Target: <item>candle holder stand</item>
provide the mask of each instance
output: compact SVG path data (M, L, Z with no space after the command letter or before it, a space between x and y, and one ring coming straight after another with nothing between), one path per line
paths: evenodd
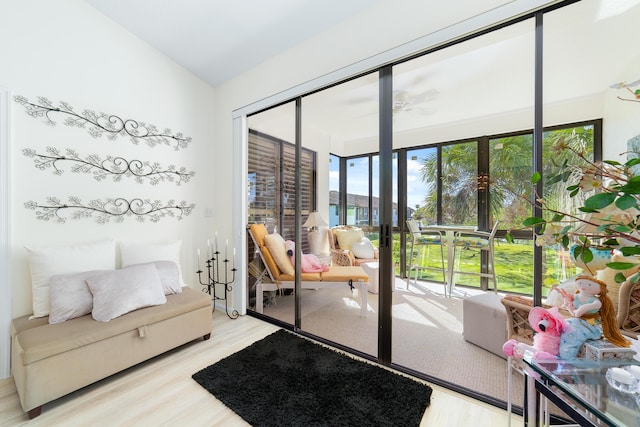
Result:
M225 305L225 312L229 318L234 319L239 318L239 312L234 309L229 313L228 300L228 295L232 290L232 283L234 282L237 269L233 266L229 271L228 267L229 260L225 258L222 262L222 269L220 266L220 253L215 250L211 258L207 259L205 265L205 272L198 268L197 272L200 284L204 286L203 291L207 293L211 296L213 304L213 310L215 313L216 301L224 301ZM218 285L223 285L224 292L224 296L218 296L216 292ZM202 273L205 273L205 282L203 282ZM221 269L223 278L221 280ZM229 281L229 272L231 276Z

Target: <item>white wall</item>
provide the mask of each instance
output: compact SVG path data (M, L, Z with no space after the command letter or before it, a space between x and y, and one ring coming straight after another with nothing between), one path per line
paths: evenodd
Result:
M607 95L604 105L604 110L605 118L603 128L603 139L604 143L603 152L604 159L614 159L623 162L627 160L625 152L628 150L627 145L628 140L640 134L640 102L623 101L617 98L619 96L625 99L633 99L633 95L625 90L611 90ZM635 55L630 57L626 68L622 71L618 77L617 82L626 82L630 83L638 79L638 70L640 67L640 55Z
M209 86L80 0L26 0L22 1L0 0L2 23L0 27L0 86L8 89L13 96L21 95L35 102L41 95L55 102L66 101L79 113L86 109L107 113L152 124L162 130L166 128L193 138L188 148L177 151L167 146L133 145L128 138L120 136L112 142L105 137L94 138L84 129L65 126L63 115L51 114L57 126L46 126L43 120L29 116L21 105L11 100L12 225L11 258L13 268L12 281L12 318L31 312L30 274L24 246L54 245L114 238L119 241L149 243L183 240L182 267L186 283L195 283L195 247L205 248L206 239L213 235L216 221L227 214L214 201L216 183L213 179L214 159L214 90ZM121 223L98 224L94 219L67 219L66 223L38 220L34 211L23 207L26 201L45 202L50 195L65 200L70 196L79 196L83 202L110 197L139 198L166 201L173 199L178 203L183 200L197 204L195 210L181 221L165 217L156 223L127 218ZM53 175L51 168L43 171L35 168L33 160L23 155L24 148L43 152L48 146L75 149L82 158L96 153L102 157L109 155L158 163L163 166L175 165L197 173L191 181L180 186L167 182L153 186L148 183L139 184L129 177L115 183L110 178L98 183L89 174L72 173L70 163L59 164L66 171L60 176ZM204 218L204 207L213 208L213 217Z

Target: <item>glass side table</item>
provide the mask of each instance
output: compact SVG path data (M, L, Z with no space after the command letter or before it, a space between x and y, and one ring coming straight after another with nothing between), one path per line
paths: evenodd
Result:
M525 393L525 426L548 425L549 414L539 396L543 396L553 403L581 426L640 426L640 364L632 360L603 360L599 361L579 359L569 361L525 359L527 365Z

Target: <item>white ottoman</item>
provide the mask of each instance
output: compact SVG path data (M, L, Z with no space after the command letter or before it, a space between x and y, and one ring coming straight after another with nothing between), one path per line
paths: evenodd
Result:
M367 275L369 277L368 288L369 293L378 294L379 292L379 262L372 262L368 263L364 263L360 265Z
M463 336L465 340L474 344L499 356L505 358L502 348L507 339L506 310L501 302L502 296L490 292L468 297L463 300Z

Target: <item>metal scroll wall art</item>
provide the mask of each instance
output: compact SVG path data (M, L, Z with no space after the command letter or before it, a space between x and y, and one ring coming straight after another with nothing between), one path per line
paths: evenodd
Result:
M56 122L52 119L52 115L58 114L65 117L64 124L71 127L86 128L91 136L99 138L106 134L108 139L114 140L120 135L129 136L131 141L135 144L142 142L152 147L159 144L171 146L176 150L186 148L191 141L191 137L186 137L179 133L173 134L170 129L158 130L156 126L131 119L123 119L116 115L85 110L81 113L76 113L71 105L61 100L57 107L48 99L44 97L38 97L38 103L29 102L27 98L20 96L14 96L15 102L24 106L27 114L35 118L42 118L47 125L55 126Z
M48 197L46 204L39 204L33 201L25 202L25 208L35 210L38 219L47 221L52 220L61 223L65 223L67 218L60 214L66 211L71 211L71 219L93 218L99 223L103 224L108 223L112 220L116 222L121 222L127 217L135 217L138 221L143 222L148 218L152 222L156 222L165 217L173 217L179 220L190 214L195 207L195 204L182 201L177 204L173 199L166 202L158 200L141 199L137 198L131 199L121 198L100 200L100 199L92 200L84 204L80 198L71 195L66 204L56 197Z
M30 200L23 205L27 208L35 211L37 219L65 223L67 219L94 218L98 223L121 222L129 216L142 223L147 219L154 223L167 216L180 220L192 213L195 204L184 201L169 200L165 202L158 200L122 197L91 200L85 203L78 196L69 196L67 203L56 197L47 197L45 204ZM177 168L173 165L163 166L156 162L136 160L129 160L124 157L108 155L104 157L95 154L82 157L74 149L66 149L63 154L58 148L49 146L44 154L30 148L23 150L23 154L34 159L35 167L41 170L52 169L54 175L62 175L65 170L58 166L64 162L71 163L71 171L75 173L91 174L96 181L104 181L110 176L114 182L120 182L124 177L133 179L138 183L148 183L155 186L163 182L172 182L179 186L190 181L196 173L183 167ZM187 148L192 139L166 129L160 132L155 126L129 119L123 119L117 116L85 110L79 115L67 102L61 102L56 106L46 98L38 96L38 103L29 102L27 98L15 95L14 101L24 106L27 114L35 118L43 118L47 125L57 125L52 116L57 114L65 116L64 124L71 127L84 128L95 138L105 136L110 140L114 140L120 136L128 136L132 143L137 144L143 142L151 148L161 144L172 147L176 150Z
M47 147L46 154L39 153L32 149L24 149L23 154L34 159L35 167L43 171L53 167L55 175L62 175L65 170L57 166L63 162L72 162L71 171L75 173L93 174L94 180L101 181L110 176L114 182L120 181L123 176L133 178L139 183L148 182L152 185L156 185L163 181L172 182L179 186L183 183L188 183L196 172L188 171L183 167L178 169L173 165L163 167L157 163L137 160L128 160L122 157L110 156L102 157L95 154L82 158L74 149L66 149L63 155L56 147Z

